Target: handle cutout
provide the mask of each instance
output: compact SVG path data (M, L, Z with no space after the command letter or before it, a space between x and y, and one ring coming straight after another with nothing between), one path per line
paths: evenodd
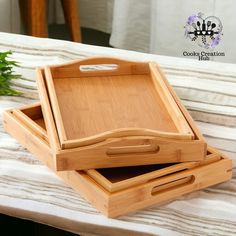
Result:
M81 72L85 72L102 71L114 71L118 69L119 65L115 64L89 64L87 65L81 65L80 64L79 69Z
M109 156L117 156L129 154L154 154L159 152L160 151L160 147L158 145L154 144L149 144L145 145L141 145L131 146L115 147L112 147L108 148L106 154Z
M162 192L171 190L178 187L188 185L193 183L195 179L196 178L192 175L190 176L184 177L170 182L159 185L156 186L152 188L151 193L152 196L154 196Z

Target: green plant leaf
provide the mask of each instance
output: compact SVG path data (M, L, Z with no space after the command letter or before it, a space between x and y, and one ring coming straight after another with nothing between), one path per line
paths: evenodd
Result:
M10 85L11 80L21 78L21 75L17 74L14 73L14 67L19 66L17 62L8 59L12 52L9 51L5 52L0 52L0 97L1 95L10 96L18 96L22 93L11 88L11 83Z

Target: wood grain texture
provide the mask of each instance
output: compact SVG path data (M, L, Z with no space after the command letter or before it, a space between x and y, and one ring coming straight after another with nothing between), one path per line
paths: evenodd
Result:
M192 131L168 90L156 68L152 63L146 63L128 62L113 58L92 58L60 66L46 67L45 74L49 96L62 148L73 148L85 145L88 145L102 141L108 138L137 135L143 130L143 135L151 134L149 135L172 137L178 139L193 139L194 136ZM105 69L93 71L81 71L81 65L95 65L107 64L118 65L115 69Z
M48 142L49 142L47 132L45 131L46 129L44 119L43 121L42 116L40 117L34 117L32 114L32 116L27 112L28 110L23 109L21 110L15 110L13 111L14 115L15 116L23 123L29 125L27 126L31 126L32 130L38 134L44 140ZM34 122L32 122L32 120L33 118ZM28 118L31 117L33 117L32 118ZM34 110L33 108L32 111ZM37 125L34 124L36 123Z
M21 145L25 147L32 153L38 157L45 164L51 169L55 169L54 158L50 148L46 140L42 139L42 133L41 133L39 128L34 129L33 127L38 125L31 120L31 124L25 123L21 121L18 117L14 115L12 110L8 110L10 111L5 111L3 115L3 121L4 129L21 143Z
M56 152L59 150L60 150L60 144L57 132L55 125L53 116L51 112L51 107L49 107L50 105L48 98L47 90L44 83L43 84L44 76L44 72L42 69L38 68L36 71L36 79L37 85L40 91L39 96L41 101L44 101L45 106L41 107L43 113L46 121L45 124L46 129L48 133L48 137L49 139L50 145L53 151Z
M212 152L207 155L206 159L200 162L175 163L171 164L161 164L145 166L129 167L124 167L109 169L102 169L94 170L96 169L85 170L85 172L97 182L110 192L114 192L128 188L135 185L147 182L155 178L177 172L186 170L202 165L208 164L216 161L221 159L220 154L215 152Z
M195 168L183 171L158 178L143 184L121 191L116 192L110 197L109 202L109 206L107 214L110 217L116 217L122 214L131 212L136 210L142 208L155 204L159 204L168 200L172 200L177 197L190 192L200 189L222 182L229 180L232 176L232 161L228 159L222 159L207 165L199 166ZM160 188L160 191L156 191L155 188ZM126 197L124 202L124 196ZM122 205L122 210L121 207L121 203Z
M48 92L47 85L45 82L44 71L39 68L37 79L38 86L40 90L40 95L41 99L44 103L43 110L46 126L48 130L51 143L55 154L57 170L66 170L99 168L123 166L142 165L161 163L169 163L201 160L205 158L205 150L206 144L201 140L188 140L181 139L179 137L175 139L175 134L161 135L158 131L158 135L148 130L135 130L137 136L131 136L135 132L132 130L123 130L118 133L116 131L116 138L112 138L102 141L99 135L97 139L98 143L82 147L62 150L60 148L60 142L56 130L50 102L48 98Z
M136 75L135 77L125 76L115 78L113 77L84 77L79 79L75 78L61 79L54 80L54 85L56 90L67 138L70 139L84 138L112 130L127 128L140 128L154 130L158 130L166 132L177 132L176 128L171 117L166 112L165 106L160 100L160 98L156 92L148 75ZM73 104L72 106L67 104Z
M172 88L165 75L157 64L156 63L156 67L159 72L161 75L163 79L163 80L168 88L175 101L179 107L183 114L185 118L191 127L193 132L194 132L196 138L198 139L206 142L205 139L197 127L193 119L185 107L182 103L180 99L177 95L173 88Z
M141 209L158 203L159 204L175 198L187 193L229 180L232 176L232 161L223 156L219 156L219 152L209 149L207 159L199 163L190 163L190 165L183 164L184 168L180 168L181 164L173 165L166 167L151 170L149 166L147 172L140 170L132 176L121 177L124 172L121 167L119 176L121 181L128 181L131 183L124 182L126 189L117 188L116 191L111 192L105 189L104 185L100 185L96 180L83 171L72 171L56 172L66 183L77 191L101 212L109 217L115 217ZM4 113L4 126L6 130L18 140L29 150L34 154L50 168L55 171L54 158L51 152L49 144L43 140L39 134L41 129L34 130L33 126L23 123L15 116L13 111L8 111ZM110 172L110 175L103 175L111 184L114 180ZM138 177L140 180L136 181ZM39 125L35 123L35 126Z
M153 62L149 63L149 64L152 81L162 101L165 105L165 107L167 111L172 118L173 122L174 122L176 127L180 133L183 133L192 135L192 139L194 139L194 135L191 129L189 129L189 126L184 117L181 111L177 105L176 107L176 103L169 90L164 82L165 78L161 72L160 74L160 67L158 70L157 64Z
M194 161L202 160L204 158L205 148L205 144L201 141L197 140L193 142L171 141L164 139L149 137L150 136L142 137L142 136L137 139L134 137L130 137L117 139L110 139L104 142L86 147L62 150L57 153L57 170L64 170L100 168L106 168L124 166L146 165L150 164L179 162ZM121 154L117 152L112 155L109 155L108 150L116 147L119 149L128 148L132 150L132 152L126 152ZM143 151L147 144L150 148L154 146L158 147L157 151ZM141 146L142 150L139 149Z

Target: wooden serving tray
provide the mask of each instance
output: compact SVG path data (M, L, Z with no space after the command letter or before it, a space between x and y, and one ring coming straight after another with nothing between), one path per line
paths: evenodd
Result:
M46 68L44 73L44 69L37 69L37 82L50 144L56 157L56 170L62 170L85 169L165 163L204 160L206 153L206 143L193 123L191 118L172 92L171 88L155 64L130 62L107 58L98 58L79 61L63 66ZM105 64L103 63L118 64L119 69L104 71L93 71L85 72L79 70L80 66L90 64ZM63 134L72 134L74 129L74 134L68 136ZM85 135L80 137L81 131ZM69 72L70 76L66 77ZM104 130L109 127L107 131Z
M47 67L45 69L45 77L48 89L49 99L51 103L51 109L42 102L42 106L52 110L62 149L78 147L94 144L105 140L108 138L117 138L125 136L145 136L149 135L178 139L194 139L194 135L191 129L164 83L154 63L147 63L133 62L110 58L90 58L63 65ZM100 65L109 64L116 66L115 69L88 71L84 71L82 66Z
M50 168L70 186L77 191L101 212L109 217L115 217L150 206L154 204L161 203L174 199L184 194L229 180L232 176L232 161L219 153L219 152L209 147L208 148L207 156L205 160L198 162L191 162L175 164L160 164L144 166L129 167L106 169L79 171L63 171L59 172L55 171L54 158L49 145L47 132L45 129L45 125L40 105L36 104L24 108L11 110L4 113L4 128L25 147Z

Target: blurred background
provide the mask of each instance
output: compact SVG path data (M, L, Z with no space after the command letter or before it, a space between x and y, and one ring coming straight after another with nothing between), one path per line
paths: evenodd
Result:
M81 32L83 43L114 47L119 48L163 55L179 57L183 57L183 51L192 51L196 50L201 51L202 49L192 42L184 37L184 26L189 15L201 12L208 16L213 15L219 17L223 25L223 37L221 42L214 50L225 53L225 57L216 57L211 59L218 61L236 63L236 46L235 42L236 34L236 22L235 18L236 0L200 0L196 1L192 0L141 0L137 1L133 0L50 0L0 0L0 32L7 32L25 34L32 34L25 28L30 27L32 17L38 16L37 24L44 24L43 20L45 16L46 25L49 34L42 36L47 37L70 40L70 23ZM19 3L21 7L21 15L20 10ZM67 24L64 23L66 18ZM78 18L78 22L74 21ZM214 51L210 48L209 51Z

